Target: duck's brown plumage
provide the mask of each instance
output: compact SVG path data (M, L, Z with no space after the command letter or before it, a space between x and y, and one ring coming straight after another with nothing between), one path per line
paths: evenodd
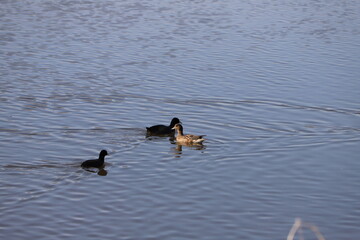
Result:
M174 124L176 125L172 128L178 131L177 132L176 140L178 143L187 144L201 144L201 143L206 140L202 137L206 135L196 135L188 134L184 135L183 130L183 129L182 125L178 123L179 124Z

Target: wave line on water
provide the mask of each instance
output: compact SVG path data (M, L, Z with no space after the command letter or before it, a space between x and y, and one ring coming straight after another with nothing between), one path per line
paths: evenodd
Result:
M315 111L333 112L338 113L352 115L360 116L360 109L352 109L338 108L330 106L313 106L305 105L294 103L278 101L274 100L258 99L246 99L240 100L236 99L214 98L197 98L199 97L193 99L181 100L173 98L164 98L151 96L130 94L125 94L124 97L131 98L142 99L154 102L162 102L174 104L185 105L183 104L190 105L202 105L207 106L205 105L211 106L220 104L227 105L255 104L262 105L267 105L287 108L294 109L299 109Z

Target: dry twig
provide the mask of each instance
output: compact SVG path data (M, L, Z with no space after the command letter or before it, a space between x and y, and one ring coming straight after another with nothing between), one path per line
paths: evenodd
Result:
M306 227L313 231L313 232L316 236L318 240L325 240L325 239L316 226L313 225L302 221L300 218L296 218L295 221L295 222L290 231L287 237L287 240L294 240L294 238L297 232L302 230L302 227Z

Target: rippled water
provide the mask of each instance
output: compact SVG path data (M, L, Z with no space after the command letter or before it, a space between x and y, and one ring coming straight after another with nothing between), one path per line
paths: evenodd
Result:
M0 239L272 239L285 239L296 217L316 225L327 239L357 239L360 235L360 163L359 159L360 127L360 30L360 1L218 1L214 0L186 1L133 0L117 1L46 1L0 1L0 106ZM166 138L145 138L145 127L157 124L168 124L173 116L181 118L186 133L206 134L207 140L202 148L178 146ZM83 160L95 158L101 149L108 149L105 177L78 167ZM314 233L304 231L304 239L315 239Z

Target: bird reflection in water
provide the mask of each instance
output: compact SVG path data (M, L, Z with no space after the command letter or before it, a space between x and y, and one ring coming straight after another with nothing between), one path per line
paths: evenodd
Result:
M106 176L108 172L106 171L108 170L106 170L102 168L103 169L98 169L100 170L96 173L101 176Z
M144 137L148 140L153 141L155 141L165 137L168 138L168 139L171 144L175 144L176 143L175 139L176 141L175 135L161 135L163 136L155 135L147 135Z
M83 169L85 170L92 173L96 173L100 176L106 176L108 172L107 170L103 168L99 168L98 170L88 169Z
M182 155L183 146L184 146L193 150L202 150L206 149L206 146L202 144L186 144L172 143L176 146L171 149L174 151L175 157L180 157L181 153Z

